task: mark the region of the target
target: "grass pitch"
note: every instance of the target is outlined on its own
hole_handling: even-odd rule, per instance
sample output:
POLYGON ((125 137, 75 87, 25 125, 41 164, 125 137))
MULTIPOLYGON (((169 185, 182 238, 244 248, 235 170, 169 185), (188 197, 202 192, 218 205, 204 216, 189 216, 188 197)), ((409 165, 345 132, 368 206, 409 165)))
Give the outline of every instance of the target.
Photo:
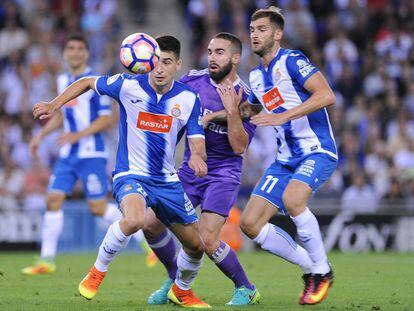
MULTIPOLYGON (((213 306, 215 310, 351 310, 414 310, 414 256, 406 254, 347 254, 331 253, 330 257, 336 278, 327 300, 317 306, 301 306, 297 304, 298 295, 302 288, 301 273, 298 268, 271 255, 263 252, 240 254, 240 259, 250 278, 260 290, 262 297, 260 305, 238 308, 231 308, 222 306, 232 297, 232 284, 207 258, 194 286, 195 292, 213 306)), ((0 310, 155 310, 181 310, 175 306, 147 306, 146 300, 153 290, 157 289, 167 276, 159 263, 153 270, 146 268, 143 255, 131 253, 123 253, 113 262, 97 296, 91 301, 87 301, 77 293, 78 284, 94 261, 96 254, 60 254, 57 259, 58 271, 52 275, 29 277, 20 274, 21 268, 33 262, 34 253, 0 252, 0 310)))

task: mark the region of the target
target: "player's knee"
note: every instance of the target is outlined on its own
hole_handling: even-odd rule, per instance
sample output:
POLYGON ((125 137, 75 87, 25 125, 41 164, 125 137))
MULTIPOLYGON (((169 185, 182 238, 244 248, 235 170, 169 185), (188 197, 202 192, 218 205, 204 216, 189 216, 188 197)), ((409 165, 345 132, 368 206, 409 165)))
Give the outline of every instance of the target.
POLYGON ((196 244, 195 244, 190 247, 192 248, 188 248, 192 255, 196 257, 201 257, 204 252, 205 252, 205 248, 203 243, 201 242, 196 244))
POLYGON ((246 234, 249 238, 253 239, 254 238, 258 235, 260 231, 260 227, 259 227, 257 222, 253 219, 245 217, 242 216, 241 220, 240 221, 240 227, 244 234, 246 234))
POLYGON ((144 221, 145 220, 134 217, 127 217, 121 220, 123 223, 128 232, 128 233, 132 234, 143 228, 144 224, 144 221))
POLYGON ((193 239, 185 242, 185 248, 186 252, 190 252, 193 255, 197 257, 199 255, 204 253, 205 249, 203 241, 202 242, 201 238, 195 238, 193 239))
POLYGON ((204 245, 204 250, 207 255, 210 256, 216 251, 220 244, 220 241, 212 236, 211 234, 205 233, 203 235, 202 233, 202 238, 204 245))
POLYGON ((63 196, 60 194, 52 193, 48 195, 46 200, 47 206, 47 210, 50 211, 56 211, 61 209, 61 206, 64 200, 64 196, 63 196))
POLYGON ((290 215, 294 215, 300 213, 300 211, 304 209, 305 205, 302 199, 299 195, 295 195, 292 193, 284 191, 282 199, 285 207, 288 211, 290 215))

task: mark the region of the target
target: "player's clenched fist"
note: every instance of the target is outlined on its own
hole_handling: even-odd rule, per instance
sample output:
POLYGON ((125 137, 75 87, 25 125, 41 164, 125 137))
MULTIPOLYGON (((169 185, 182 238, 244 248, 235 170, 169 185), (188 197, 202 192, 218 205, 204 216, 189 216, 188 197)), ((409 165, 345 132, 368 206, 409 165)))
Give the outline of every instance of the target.
POLYGON ((206 175, 208 170, 207 169, 207 165, 205 161, 199 155, 195 154, 193 154, 190 158, 189 162, 189 166, 194 172, 194 174, 198 177, 202 177, 206 175))
POLYGON ((53 104, 46 102, 41 101, 41 102, 36 103, 33 108, 33 115, 36 120, 37 118, 41 120, 43 119, 50 118, 56 110, 53 104))

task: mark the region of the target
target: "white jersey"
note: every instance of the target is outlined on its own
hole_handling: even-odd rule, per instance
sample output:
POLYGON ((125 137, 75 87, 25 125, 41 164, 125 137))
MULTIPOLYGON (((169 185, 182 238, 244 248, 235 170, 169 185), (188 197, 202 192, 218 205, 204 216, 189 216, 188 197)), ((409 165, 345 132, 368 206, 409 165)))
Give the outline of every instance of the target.
MULTIPOLYGON (((102 97, 92 90, 90 90, 73 100, 65 104, 62 108, 62 113, 64 121, 64 132, 79 132, 90 126, 99 116, 111 114, 110 103, 109 98, 102 97)), ((85 158, 107 158, 107 153, 105 141, 103 132, 99 132, 82 138, 77 142, 73 144, 65 144, 60 150, 60 158, 72 157, 85 158)), ((90 68, 87 68, 84 73, 77 77, 72 77, 69 73, 61 74, 57 80, 58 94, 62 93, 70 84, 81 78, 92 75, 90 68)))
POLYGON ((199 137, 204 139, 204 131, 200 121, 201 115, 200 103, 197 94, 180 82, 174 81, 169 91, 161 96, 155 92, 149 83, 149 74, 133 76, 125 74, 119 74, 112 76, 102 76, 97 79, 95 89, 99 94, 108 95, 117 100, 120 106, 119 135, 119 141, 115 169, 113 173, 114 180, 119 177, 129 175, 145 176, 168 182, 179 181, 175 168, 174 155, 176 144, 186 128, 188 138, 199 137))
MULTIPOLYGON (((249 97, 249 101, 251 105, 261 104, 267 113, 280 113, 298 106, 308 99, 312 95, 303 87, 308 78, 319 71, 300 51, 290 50, 280 48, 270 63, 268 68, 264 68, 263 65, 253 69, 250 73, 249 79, 252 92, 249 97)), ((326 109, 324 108, 302 117, 288 122, 280 126, 275 126, 278 149, 277 160, 283 163, 293 165, 304 157, 312 153, 325 153, 336 159, 338 158, 336 145, 326 109)))

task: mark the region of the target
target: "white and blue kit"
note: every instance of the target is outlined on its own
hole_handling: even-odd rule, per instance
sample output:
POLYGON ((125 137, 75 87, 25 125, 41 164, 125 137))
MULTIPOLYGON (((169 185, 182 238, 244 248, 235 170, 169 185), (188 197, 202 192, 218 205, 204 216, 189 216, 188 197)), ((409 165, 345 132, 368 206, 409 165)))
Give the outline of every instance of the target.
MULTIPOLYGON (((107 195, 108 187, 108 183, 106 171, 107 155, 107 149, 103 132, 99 132, 92 135, 82 138, 74 144, 66 144, 60 148, 59 156, 49 183, 48 191, 60 191, 70 195, 75 184, 79 178, 82 182, 83 190, 87 199, 100 199, 107 195)), ((90 90, 77 98, 69 102, 62 107, 64 132, 79 132, 90 126, 99 116, 111 114, 110 103, 109 98, 102 97, 92 90, 90 90)), ((60 75, 57 80, 58 92, 60 94, 72 83, 81 78, 94 75, 88 67, 80 76, 74 77, 67 73, 60 75)))
POLYGON ((197 220, 193 206, 184 192, 175 168, 174 155, 176 144, 186 129, 188 138, 204 137, 204 131, 200 123, 201 113, 200 104, 197 94, 181 83, 174 80, 169 91, 163 95, 157 94, 149 84, 149 74, 133 76, 122 74, 113 76, 102 76, 97 79, 95 89, 99 94, 108 95, 118 101, 120 109, 119 132, 119 141, 115 169, 113 173, 114 186, 113 193, 119 204, 125 196, 132 194, 140 194, 145 198, 147 205, 153 209, 157 217, 167 226, 173 223, 191 223, 197 220))
MULTIPOLYGON (((310 114, 275 127, 278 150, 277 159, 266 171, 254 190, 252 194, 262 197, 278 207, 280 213, 287 214, 282 199, 282 195, 287 185, 291 179, 297 179, 309 185, 314 191, 330 177, 336 168, 338 159, 337 150, 326 108, 322 108, 310 114)), ((305 102, 311 95, 304 87, 306 80, 319 71, 301 51, 280 48, 267 68, 261 65, 250 72, 249 80, 252 92, 248 98, 251 105, 262 105, 266 113, 277 114, 293 108, 305 102)))

